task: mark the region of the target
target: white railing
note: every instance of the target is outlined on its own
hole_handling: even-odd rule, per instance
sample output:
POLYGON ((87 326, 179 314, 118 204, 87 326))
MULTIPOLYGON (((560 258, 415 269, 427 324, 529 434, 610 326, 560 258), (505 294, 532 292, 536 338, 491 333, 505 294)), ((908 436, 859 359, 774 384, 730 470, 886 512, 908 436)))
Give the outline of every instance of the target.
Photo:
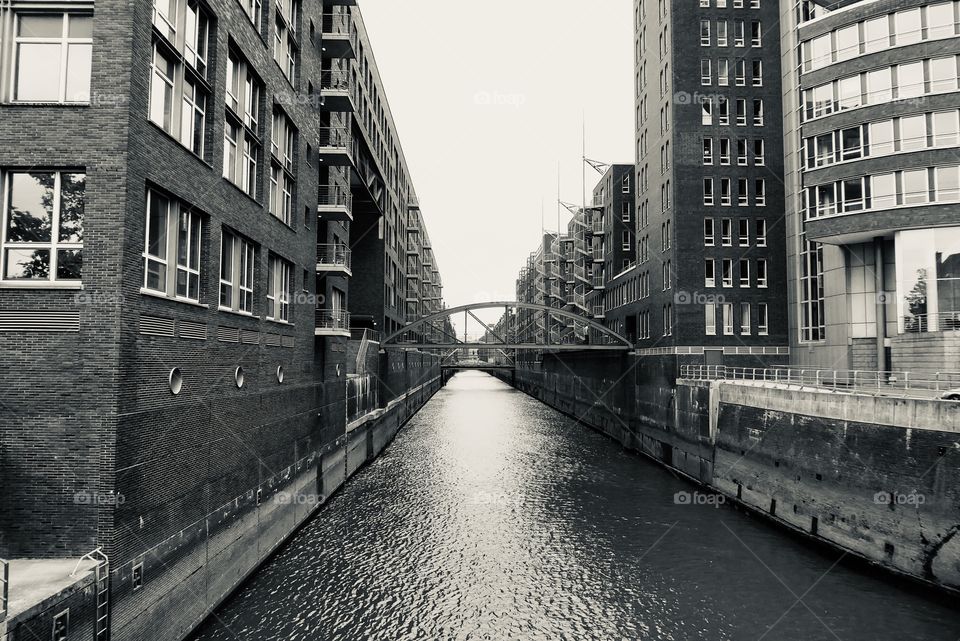
POLYGON ((321 84, 321 90, 328 90, 350 92, 352 88, 351 85, 351 76, 349 70, 334 69, 320 72, 321 84))
POLYGON ((839 391, 888 391, 892 390, 938 392, 960 388, 960 372, 944 372, 922 373, 898 371, 804 369, 787 367, 759 368, 701 365, 682 365, 680 379, 710 381, 717 380, 758 382, 809 387, 839 391))
POLYGON ((351 270, 352 256, 352 251, 342 244, 317 244, 317 263, 321 265, 328 265, 341 266, 351 270))
POLYGON ((353 199, 352 194, 349 188, 337 185, 338 186, 320 186, 318 192, 319 202, 319 206, 324 207, 344 207, 349 210, 352 209, 352 203, 353 199))
POLYGON ((945 311, 926 314, 906 315, 903 318, 903 331, 906 333, 922 333, 944 331, 955 331, 960 330, 960 311, 945 311))
POLYGON ((351 146, 351 131, 349 127, 321 127, 319 131, 319 138, 318 143, 320 148, 333 148, 350 150, 351 146))
POLYGON ((316 308, 315 316, 316 327, 320 329, 349 331, 350 319, 350 313, 342 310, 316 308))

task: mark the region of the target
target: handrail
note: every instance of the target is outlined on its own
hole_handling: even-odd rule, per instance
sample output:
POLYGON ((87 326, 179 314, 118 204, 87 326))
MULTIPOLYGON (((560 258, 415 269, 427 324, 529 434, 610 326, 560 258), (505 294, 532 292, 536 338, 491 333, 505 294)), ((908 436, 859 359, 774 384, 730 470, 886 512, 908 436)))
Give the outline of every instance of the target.
POLYGON ((904 333, 922 333, 942 331, 955 331, 960 330, 960 311, 939 311, 930 313, 918 314, 903 315, 904 333))
POLYGON ((347 187, 339 185, 330 186, 325 185, 318 188, 318 201, 320 206, 339 206, 351 209, 353 198, 351 190, 347 187))
POLYGON ((328 89, 326 90, 348 91, 352 91, 351 75, 350 71, 341 69, 325 70, 320 72, 321 90, 328 89))
POLYGON ((681 365, 680 379, 707 381, 743 381, 793 385, 838 391, 860 391, 875 390, 879 392, 892 390, 940 392, 960 387, 960 372, 937 372, 930 374, 902 371, 842 370, 793 368, 787 367, 758 368, 705 365, 681 365))
POLYGON ((342 244, 317 244, 317 263, 323 265, 332 265, 343 266, 350 270, 352 259, 352 251, 342 244))
POLYGON ((350 149, 352 139, 351 128, 346 126, 339 127, 323 127, 319 128, 318 145, 320 147, 345 148, 350 149))
POLYGON ((342 310, 319 308, 315 309, 315 319, 316 327, 321 329, 344 330, 349 330, 350 320, 350 313, 342 310))
POLYGON ((70 577, 76 577, 82 563, 85 559, 96 562, 98 564, 109 562, 107 555, 102 551, 102 547, 98 547, 92 551, 81 556, 78 560, 73 570, 70 574, 70 577), (94 555, 99 555, 100 559, 96 559, 94 555))

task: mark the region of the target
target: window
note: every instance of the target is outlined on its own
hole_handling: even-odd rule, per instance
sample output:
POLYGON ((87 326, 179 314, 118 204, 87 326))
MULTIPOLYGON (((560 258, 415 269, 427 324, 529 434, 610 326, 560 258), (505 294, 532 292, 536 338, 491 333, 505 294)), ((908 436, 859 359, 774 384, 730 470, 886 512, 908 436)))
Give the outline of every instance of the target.
POLYGON ((261 151, 260 130, 260 102, 263 89, 263 85, 255 75, 247 62, 231 51, 227 63, 226 111, 224 142, 224 161, 223 176, 253 198, 258 196, 258 162, 261 151))
POLYGON ((751 319, 751 304, 747 302, 740 302, 740 334, 748 337, 751 333, 752 328, 751 319))
POLYGON ((267 301, 267 319, 282 322, 290 322, 290 304, 292 287, 291 280, 292 269, 291 264, 275 255, 271 254, 269 258, 267 282, 268 286, 267 301))
POLYGON ((769 334, 769 324, 768 307, 767 303, 758 303, 757 320, 758 335, 765 336, 769 334))
POLYGON ((298 0, 276 0, 276 15, 275 26, 274 59, 281 68, 284 74, 292 84, 295 80, 298 52, 298 41, 297 34, 298 30, 299 4, 298 0))
POLYGON ((68 641, 69 637, 69 631, 70 627, 69 623, 70 619, 70 609, 68 608, 58 613, 53 617, 51 637, 52 641, 68 641))
POLYGON ((754 165, 759 166, 763 166, 765 163, 765 145, 763 139, 754 139, 753 144, 754 165))
POLYGON ((750 288, 750 263, 749 259, 739 259, 739 286, 742 288, 750 288))
POLYGON ((709 98, 704 100, 701 105, 701 121, 702 125, 713 125, 712 110, 712 103, 709 98))
POLYGON ((242 0, 242 4, 248 16, 259 34, 262 30, 262 19, 263 13, 261 0, 242 0))
POLYGON ((893 153, 894 149, 894 128, 892 120, 888 120, 869 124, 869 150, 871 156, 885 155, 893 153))
POLYGON ((703 138, 703 165, 713 165, 713 138, 703 138))
POLYGON ((721 219, 721 242, 722 246, 727 247, 732 246, 732 221, 728 218, 721 219))
POLYGON ((745 47, 744 25, 744 21, 740 20, 736 20, 734 23, 734 47, 745 47))
POLYGON ((730 165, 730 140, 727 138, 719 138, 719 161, 720 165, 730 165))
POLYGON ((924 74, 924 65, 922 61, 912 63, 902 64, 897 67, 897 88, 896 86, 897 97, 901 99, 921 96, 925 93, 924 74))
POLYGON ((746 126, 746 99, 736 99, 736 126, 746 126))
POLYGON ((960 200, 960 168, 955 167, 937 167, 935 171, 936 189, 936 202, 955 202, 960 200))
POLYGON ((800 292, 800 340, 804 342, 821 341, 825 338, 824 300, 823 293, 823 265, 822 246, 818 243, 814 243, 802 238, 800 264, 801 283, 800 292))
POLYGON ((752 63, 752 74, 751 74, 753 86, 762 86, 763 83, 762 78, 762 60, 753 60, 752 63))
POLYGON ((922 204, 928 202, 928 174, 927 169, 917 169, 902 171, 903 193, 902 204, 922 204))
POLYGON ((765 179, 755 179, 755 187, 754 204, 757 206, 765 206, 766 200, 765 179))
POLYGON ((269 211, 287 225, 292 225, 293 199, 295 180, 294 150, 296 131, 289 119, 277 109, 273 115, 271 150, 272 159, 271 164, 269 204, 269 211))
POLYGON ((764 122, 764 111, 763 100, 759 98, 753 99, 753 126, 763 126, 764 122))
POLYGON ((871 177, 871 209, 882 209, 897 206, 896 176, 894 173, 875 175, 871 177))
POLYGON ((725 97, 718 97, 717 103, 718 111, 718 125, 729 125, 729 103, 725 97))
POLYGON ((714 218, 704 218, 704 246, 715 246, 715 233, 714 218))
POLYGON ((922 41, 922 30, 921 11, 919 7, 914 9, 897 11, 894 15, 894 34, 897 46, 916 43, 922 41))
POLYGON ((767 247, 767 222, 761 219, 756 221, 756 243, 757 247, 767 247))
POLYGON ((715 336, 717 332, 716 320, 716 305, 712 303, 707 303, 704 308, 705 312, 705 333, 709 336, 715 336))
POLYGON ((840 131, 839 135, 840 141, 841 160, 850 160, 859 158, 863 156, 863 139, 861 126, 849 128, 840 131))
POLYGON ((864 53, 870 53, 883 50, 889 48, 890 44, 890 37, 888 17, 887 14, 879 17, 864 21, 864 53))
POLYGON ((752 21, 751 26, 751 47, 760 47, 762 43, 762 34, 761 23, 758 21, 752 21))
POLYGON ((860 55, 860 48, 859 29, 857 24, 853 24, 839 29, 835 32, 836 44, 836 59, 838 63, 855 57, 860 55))
POLYGON ((957 73, 956 60, 954 56, 950 56, 943 58, 936 58, 929 60, 929 91, 934 93, 948 91, 954 91, 957 87, 957 73))
POLYGON ((710 46, 711 42, 710 21, 706 19, 700 19, 700 42, 701 46, 710 46))
POLYGON ((727 24, 727 20, 721 20, 716 22, 716 28, 717 46, 725 47, 728 45, 727 24))
POLYGON ((744 139, 737 139, 737 166, 746 166, 748 162, 747 155, 747 141, 744 139))
MULTIPOLYGON (((90 88, 92 49, 92 29, 93 17, 88 13, 74 13, 50 12, 29 14, 18 11, 14 13, 13 70, 11 80, 11 100, 21 102, 68 103, 87 103, 90 99, 90 88)), ((91 1, 88 12, 94 6, 91 1)))
POLYGON ((83 224, 85 200, 85 175, 82 171, 76 172, 42 171, 12 172, 5 175, 1 184, 3 231, 0 246, 2 250, 2 281, 7 282, 21 282, 33 284, 40 282, 65 283, 80 283, 82 270, 83 224))
POLYGON ((255 255, 255 249, 253 244, 247 240, 235 234, 225 230, 222 235, 221 252, 220 283, 220 309, 249 314, 253 314, 255 255))
POLYGON ((730 206, 732 202, 731 189, 731 180, 728 178, 720 178, 720 206, 730 206))
POLYGON ((188 2, 179 10, 182 0, 156 0, 154 22, 164 37, 155 37, 152 51, 149 114, 150 120, 196 154, 203 157, 205 150, 207 101, 206 82, 209 33, 209 18, 195 1, 188 2))
POLYGON ((701 59, 701 85, 709 85, 712 83, 711 60, 709 59, 701 59))
POLYGON ((727 288, 733 287, 733 276, 732 271, 733 267, 733 263, 732 259, 722 259, 722 287, 727 288))
POLYGON ((935 147, 948 146, 957 146, 958 140, 958 113, 955 109, 951 111, 932 113, 933 137, 933 144, 935 147))
POLYGON ((630 174, 627 174, 622 177, 621 192, 624 194, 629 194, 631 189, 631 178, 630 174))
POLYGON ((954 2, 944 2, 937 4, 927 5, 926 12, 927 36, 930 39, 934 39, 955 36, 954 2))
POLYGON ((743 59, 735 61, 735 86, 746 86, 746 63, 743 59))
POLYGON ((750 243, 750 230, 749 219, 738 219, 738 242, 740 247, 749 247, 750 243))
POLYGON ((862 96, 861 77, 858 75, 844 78, 838 80, 838 95, 839 93, 838 108, 841 110, 851 109, 859 107, 863 104, 862 96))
POLYGON ((147 194, 146 245, 144 255, 144 289, 173 298, 196 302, 200 300, 202 216, 188 206, 151 189, 147 194))
POLYGON ((623 251, 629 251, 632 247, 630 236, 630 232, 626 230, 622 232, 621 242, 621 246, 623 251))
POLYGON ((757 288, 768 288, 768 264, 766 259, 758 259, 756 267, 757 271, 757 288))
POLYGON ((872 104, 891 101, 893 97, 891 75, 890 67, 877 70, 866 72, 867 96, 867 103, 872 104))
POLYGON ((723 331, 724 335, 734 335, 733 303, 724 303, 721 305, 723 320, 723 331))
POLYGON ((713 178, 703 178, 703 205, 714 205, 714 197, 713 178))
POLYGON ((629 202, 622 202, 621 221, 625 223, 631 223, 631 206, 629 202))
POLYGON ((715 259, 709 258, 704 261, 704 287, 712 288, 716 286, 715 259))
POLYGON ((729 86, 729 61, 726 59, 719 59, 717 64, 718 84, 720 86, 729 86))
POLYGON ((738 185, 737 189, 738 201, 738 206, 748 206, 749 202, 748 186, 748 182, 746 178, 738 178, 738 185))

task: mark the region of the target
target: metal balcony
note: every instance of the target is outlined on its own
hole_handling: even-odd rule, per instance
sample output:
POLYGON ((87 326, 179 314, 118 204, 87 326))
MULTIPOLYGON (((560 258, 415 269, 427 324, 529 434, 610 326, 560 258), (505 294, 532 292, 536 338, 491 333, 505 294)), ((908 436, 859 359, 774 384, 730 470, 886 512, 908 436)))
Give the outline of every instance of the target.
POLYGON ((580 264, 577 264, 574 269, 574 274, 576 278, 586 283, 590 283, 584 266, 580 264))
POLYGON ((605 319, 605 311, 603 305, 594 305, 592 314, 595 319, 605 319))
POLYGON ((594 275, 592 281, 592 285, 595 290, 605 289, 605 279, 603 275, 594 275))
POLYGON ((321 127, 319 132, 318 147, 318 158, 320 166, 352 166, 352 136, 350 127, 321 127))
POLYGON ((604 247, 601 245, 594 245, 591 250, 592 258, 593 262, 605 262, 604 247))
POLYGON ((356 109, 353 97, 353 90, 350 72, 346 70, 334 69, 321 72, 320 96, 321 100, 320 107, 322 111, 345 113, 355 113, 356 109))
POLYGON ((326 220, 333 221, 348 222, 353 220, 352 210, 353 202, 353 195, 348 187, 339 185, 331 186, 326 185, 319 188, 318 211, 318 215, 326 220))
POLYGON ((339 274, 347 276, 352 276, 351 266, 352 260, 352 252, 345 245, 339 244, 317 244, 317 272, 339 274))
POLYGON ((600 221, 593 221, 591 227, 592 233, 595 235, 600 235, 604 234, 604 225, 602 220, 600 221))
POLYGON ((356 55, 356 32, 353 28, 351 15, 343 10, 323 15, 322 24, 321 49, 323 57, 330 58, 355 59, 356 55))
POLYGON ((350 313, 345 310, 317 308, 315 314, 315 335, 320 336, 339 336, 350 337, 350 313))

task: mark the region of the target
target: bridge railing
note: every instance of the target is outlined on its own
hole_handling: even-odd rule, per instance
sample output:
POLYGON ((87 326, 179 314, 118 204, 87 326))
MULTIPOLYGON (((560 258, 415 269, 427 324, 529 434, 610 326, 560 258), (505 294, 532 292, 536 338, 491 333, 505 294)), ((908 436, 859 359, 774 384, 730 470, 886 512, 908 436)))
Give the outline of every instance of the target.
POLYGON ((953 371, 926 373, 903 371, 841 370, 791 368, 787 367, 759 368, 701 365, 682 365, 679 378, 689 380, 713 381, 717 380, 755 382, 769 384, 808 387, 835 391, 888 393, 924 397, 935 397, 946 391, 960 388, 960 372, 953 371))

